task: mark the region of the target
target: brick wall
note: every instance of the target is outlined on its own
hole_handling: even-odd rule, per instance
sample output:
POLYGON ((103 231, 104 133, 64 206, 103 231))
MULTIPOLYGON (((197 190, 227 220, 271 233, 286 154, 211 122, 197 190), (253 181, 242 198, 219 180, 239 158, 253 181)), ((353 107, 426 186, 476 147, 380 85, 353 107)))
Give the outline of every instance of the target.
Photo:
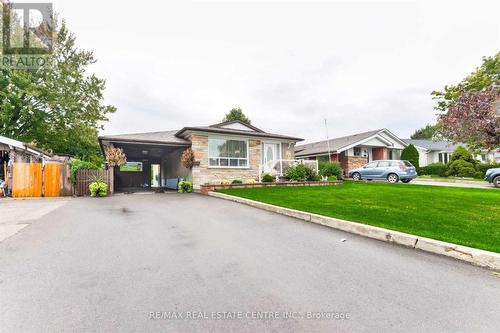
POLYGON ((217 182, 223 179, 232 180, 237 179, 241 180, 250 179, 258 179, 258 171, 261 160, 261 141, 258 139, 249 139, 249 168, 208 168, 208 135, 193 135, 191 138, 192 144, 192 148, 195 157, 195 161, 200 163, 192 168, 193 187, 200 190, 200 185, 207 183, 212 183, 217 182))
POLYGON ((347 176, 349 171, 363 166, 364 165, 368 163, 368 158, 366 157, 350 156, 346 156, 346 152, 342 152, 338 157, 340 163, 344 173, 344 176, 347 176))

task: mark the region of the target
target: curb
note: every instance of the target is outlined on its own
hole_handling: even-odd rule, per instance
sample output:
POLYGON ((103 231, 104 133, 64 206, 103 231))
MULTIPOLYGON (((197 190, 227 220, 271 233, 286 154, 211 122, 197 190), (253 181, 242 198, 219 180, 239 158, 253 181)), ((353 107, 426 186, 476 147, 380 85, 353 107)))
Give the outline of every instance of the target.
POLYGON ((364 224, 339 219, 282 207, 233 196, 217 192, 209 192, 208 195, 214 197, 244 204, 283 215, 292 217, 306 221, 374 239, 417 249, 424 251, 449 257, 470 263, 479 266, 488 268, 496 271, 500 271, 500 254, 493 252, 477 249, 455 244, 409 234, 364 224))

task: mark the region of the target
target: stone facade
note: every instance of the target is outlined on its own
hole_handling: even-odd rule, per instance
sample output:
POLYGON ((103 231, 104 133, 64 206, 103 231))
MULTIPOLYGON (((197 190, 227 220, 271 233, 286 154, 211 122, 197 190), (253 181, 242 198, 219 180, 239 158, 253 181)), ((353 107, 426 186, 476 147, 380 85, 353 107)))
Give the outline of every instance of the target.
POLYGON ((229 180, 231 181, 235 179, 243 180, 248 179, 258 179, 258 174, 259 166, 261 163, 261 139, 248 138, 249 146, 249 168, 226 168, 208 167, 208 135, 201 135, 197 134, 191 136, 192 147, 197 165, 193 166, 192 171, 193 189, 199 189, 202 184, 219 182, 222 180, 229 180))

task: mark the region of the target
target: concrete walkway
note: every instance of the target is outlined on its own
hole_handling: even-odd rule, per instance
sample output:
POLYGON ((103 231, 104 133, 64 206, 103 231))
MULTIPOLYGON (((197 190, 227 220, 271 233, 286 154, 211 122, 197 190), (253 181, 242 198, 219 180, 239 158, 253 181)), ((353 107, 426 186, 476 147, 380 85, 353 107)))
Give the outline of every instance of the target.
POLYGON ((500 325, 500 277, 493 272, 450 259, 365 238, 227 201, 199 195, 156 194, 152 195, 119 195, 108 198, 76 198, 42 216, 21 231, 0 243, 0 328, 6 332, 48 331, 145 332, 154 331, 173 332, 497 332, 500 325), (174 311, 178 319, 167 319, 174 311))

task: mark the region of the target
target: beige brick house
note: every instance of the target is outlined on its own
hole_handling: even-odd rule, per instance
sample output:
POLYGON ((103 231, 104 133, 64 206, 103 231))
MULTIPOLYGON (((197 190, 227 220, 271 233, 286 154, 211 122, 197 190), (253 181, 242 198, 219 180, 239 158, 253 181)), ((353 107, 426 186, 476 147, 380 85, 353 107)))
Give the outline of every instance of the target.
POLYGON ((284 135, 269 133, 251 125, 238 121, 231 121, 207 126, 185 127, 180 130, 105 136, 98 137, 102 150, 109 146, 122 148, 127 156, 127 165, 115 169, 115 189, 124 191, 142 188, 174 188, 179 178, 184 178, 192 181, 194 189, 199 189, 202 184, 215 183, 225 180, 237 180, 258 179, 264 173, 273 173, 279 175, 283 169, 283 164, 294 160, 294 145, 302 139, 284 135), (190 169, 186 169, 181 162, 182 152, 190 147, 193 151, 195 158, 195 165, 190 169))

